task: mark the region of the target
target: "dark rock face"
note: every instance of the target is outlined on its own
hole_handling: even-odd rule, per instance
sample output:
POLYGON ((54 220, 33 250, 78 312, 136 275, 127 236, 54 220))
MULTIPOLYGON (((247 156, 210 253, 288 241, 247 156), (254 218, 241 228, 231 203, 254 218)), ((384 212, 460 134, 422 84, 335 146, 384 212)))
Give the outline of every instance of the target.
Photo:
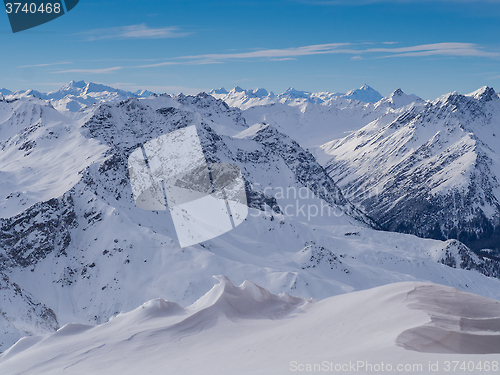
POLYGON ((445 256, 439 261, 442 263, 450 267, 477 271, 489 277, 500 278, 500 260, 496 257, 489 257, 482 255, 478 255, 469 250, 465 245, 455 240, 451 240, 445 250, 445 256))
POLYGON ((376 228, 377 224, 369 217, 362 212, 356 209, 350 202, 346 200, 341 191, 323 167, 319 165, 313 155, 301 147, 298 143, 294 141, 286 135, 269 126, 265 126, 254 135, 253 139, 263 146, 263 155, 275 155, 283 159, 288 168, 294 173, 296 181, 306 186, 317 196, 325 201, 332 207, 339 207, 347 214, 376 228))
POLYGON ((54 252, 59 255, 63 255, 71 240, 70 230, 78 226, 71 193, 67 193, 63 197, 36 204, 17 216, 6 219, 0 219, 0 255, 1 259, 0 270, 18 266, 23 267, 34 266, 39 260, 44 258, 50 253, 54 252))

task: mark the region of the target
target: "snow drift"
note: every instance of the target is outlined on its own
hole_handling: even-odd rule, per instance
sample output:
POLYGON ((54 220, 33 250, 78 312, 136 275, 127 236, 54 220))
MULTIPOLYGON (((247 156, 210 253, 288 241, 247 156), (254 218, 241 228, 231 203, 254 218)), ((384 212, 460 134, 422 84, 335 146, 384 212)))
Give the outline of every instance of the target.
POLYGON ((219 283, 192 305, 182 309, 178 304, 160 299, 149 301, 131 312, 120 314, 104 324, 97 326, 69 324, 50 335, 22 339, 0 356, 0 371, 3 375, 28 374, 105 374, 172 373, 184 374, 286 374, 317 365, 334 369, 340 365, 355 364, 358 373, 370 373, 367 366, 383 363, 394 372, 401 365, 410 364, 422 374, 432 373, 427 364, 441 358, 434 353, 447 352, 446 361, 494 361, 499 359, 494 353, 500 353, 498 318, 500 314, 500 302, 436 284, 407 282, 392 284, 368 290, 329 298, 319 302, 293 297, 286 294, 276 295, 248 281, 236 287, 225 276, 218 276, 219 283), (458 325, 448 323, 463 322, 458 325))

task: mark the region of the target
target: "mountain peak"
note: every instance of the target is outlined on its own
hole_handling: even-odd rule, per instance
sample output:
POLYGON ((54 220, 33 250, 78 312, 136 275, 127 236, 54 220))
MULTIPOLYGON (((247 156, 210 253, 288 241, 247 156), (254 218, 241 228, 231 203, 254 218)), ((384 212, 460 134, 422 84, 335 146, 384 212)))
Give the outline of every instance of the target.
POLYGON ((234 87, 231 91, 231 92, 236 93, 240 92, 244 92, 245 90, 239 86, 234 87))
POLYGON ((82 80, 80 81, 76 81, 72 80, 66 87, 71 88, 75 88, 82 89, 86 87, 87 85, 87 83, 86 82, 82 80))
POLYGON ((292 87, 290 87, 280 96, 287 96, 293 98, 309 98, 311 94, 309 92, 298 90, 292 87))
POLYGON ((490 101, 495 99, 499 99, 497 94, 493 88, 486 86, 484 86, 479 89, 471 93, 466 95, 467 96, 472 97, 478 100, 484 101, 485 102, 490 101))
POLYGON ((223 87, 222 87, 218 89, 214 89, 209 92, 209 94, 228 94, 229 92, 223 87))
POLYGON ((269 95, 268 91, 266 89, 262 88, 258 88, 254 90, 253 90, 252 94, 257 97, 265 97, 269 95))
POLYGON ((403 92, 401 88, 399 88, 394 91, 388 96, 384 98, 377 102, 377 105, 385 105, 390 107, 394 109, 403 107, 409 105, 413 103, 425 103, 425 101, 419 97, 415 95, 411 94, 410 95, 403 92))
POLYGON ((369 86, 365 84, 358 89, 347 92, 343 97, 348 99, 352 99, 368 103, 374 103, 382 99, 384 97, 380 93, 369 86))

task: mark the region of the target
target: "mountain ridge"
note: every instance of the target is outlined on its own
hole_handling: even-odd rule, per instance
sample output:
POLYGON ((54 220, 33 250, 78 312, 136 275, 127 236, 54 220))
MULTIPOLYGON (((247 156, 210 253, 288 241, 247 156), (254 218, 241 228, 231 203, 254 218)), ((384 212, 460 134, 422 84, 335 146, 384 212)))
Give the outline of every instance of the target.
POLYGON ((492 88, 484 87, 468 95, 455 93, 446 94, 422 107, 410 107, 390 124, 374 122, 341 140, 329 142, 323 146, 327 154, 333 157, 327 167, 331 175, 340 185, 345 193, 358 203, 387 229, 438 239, 457 238, 477 251, 487 248, 497 251, 500 208, 499 164, 500 142, 496 140, 495 127, 500 121, 500 99, 492 88))

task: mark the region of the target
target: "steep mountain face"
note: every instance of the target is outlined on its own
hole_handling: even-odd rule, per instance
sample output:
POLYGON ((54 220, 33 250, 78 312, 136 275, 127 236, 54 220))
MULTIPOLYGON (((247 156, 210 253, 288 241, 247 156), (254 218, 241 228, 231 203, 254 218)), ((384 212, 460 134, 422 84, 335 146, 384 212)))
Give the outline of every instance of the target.
POLYGON ((500 98, 492 88, 484 87, 473 93, 465 96, 457 93, 451 93, 423 106, 412 106, 389 124, 377 120, 343 139, 327 143, 322 147, 332 159, 325 163, 329 173, 351 200, 359 205, 385 229, 438 239, 458 239, 476 251, 491 249, 493 254, 500 255, 500 185, 500 141, 498 128, 500 124, 500 98))
POLYGON ((68 118, 42 100, 31 98, 0 102, 1 170, 2 176, 0 234, 1 273, 4 281, 0 290, 0 300, 16 302, 0 305, 0 332, 4 332, 2 351, 23 335, 51 331, 67 323, 102 323, 120 312, 134 309, 145 301, 159 297, 185 304, 193 303, 213 284, 212 275, 225 274, 239 284, 248 278, 276 293, 285 291, 301 297, 321 298, 399 281, 427 280, 448 285, 495 298, 500 298, 500 280, 482 275, 500 277, 498 262, 485 256, 477 256, 459 242, 426 240, 409 235, 376 231, 372 220, 351 204, 315 157, 293 138, 269 124, 249 125, 242 111, 206 94, 194 96, 152 96, 142 99, 132 98, 119 102, 103 103, 90 109, 88 115, 77 120, 68 118), (134 201, 128 171, 128 156, 145 142, 175 130, 195 125, 208 163, 226 162, 238 166, 242 173, 247 191, 249 214, 245 221, 233 230, 209 241, 181 249, 169 211, 148 211, 137 208, 134 201))

